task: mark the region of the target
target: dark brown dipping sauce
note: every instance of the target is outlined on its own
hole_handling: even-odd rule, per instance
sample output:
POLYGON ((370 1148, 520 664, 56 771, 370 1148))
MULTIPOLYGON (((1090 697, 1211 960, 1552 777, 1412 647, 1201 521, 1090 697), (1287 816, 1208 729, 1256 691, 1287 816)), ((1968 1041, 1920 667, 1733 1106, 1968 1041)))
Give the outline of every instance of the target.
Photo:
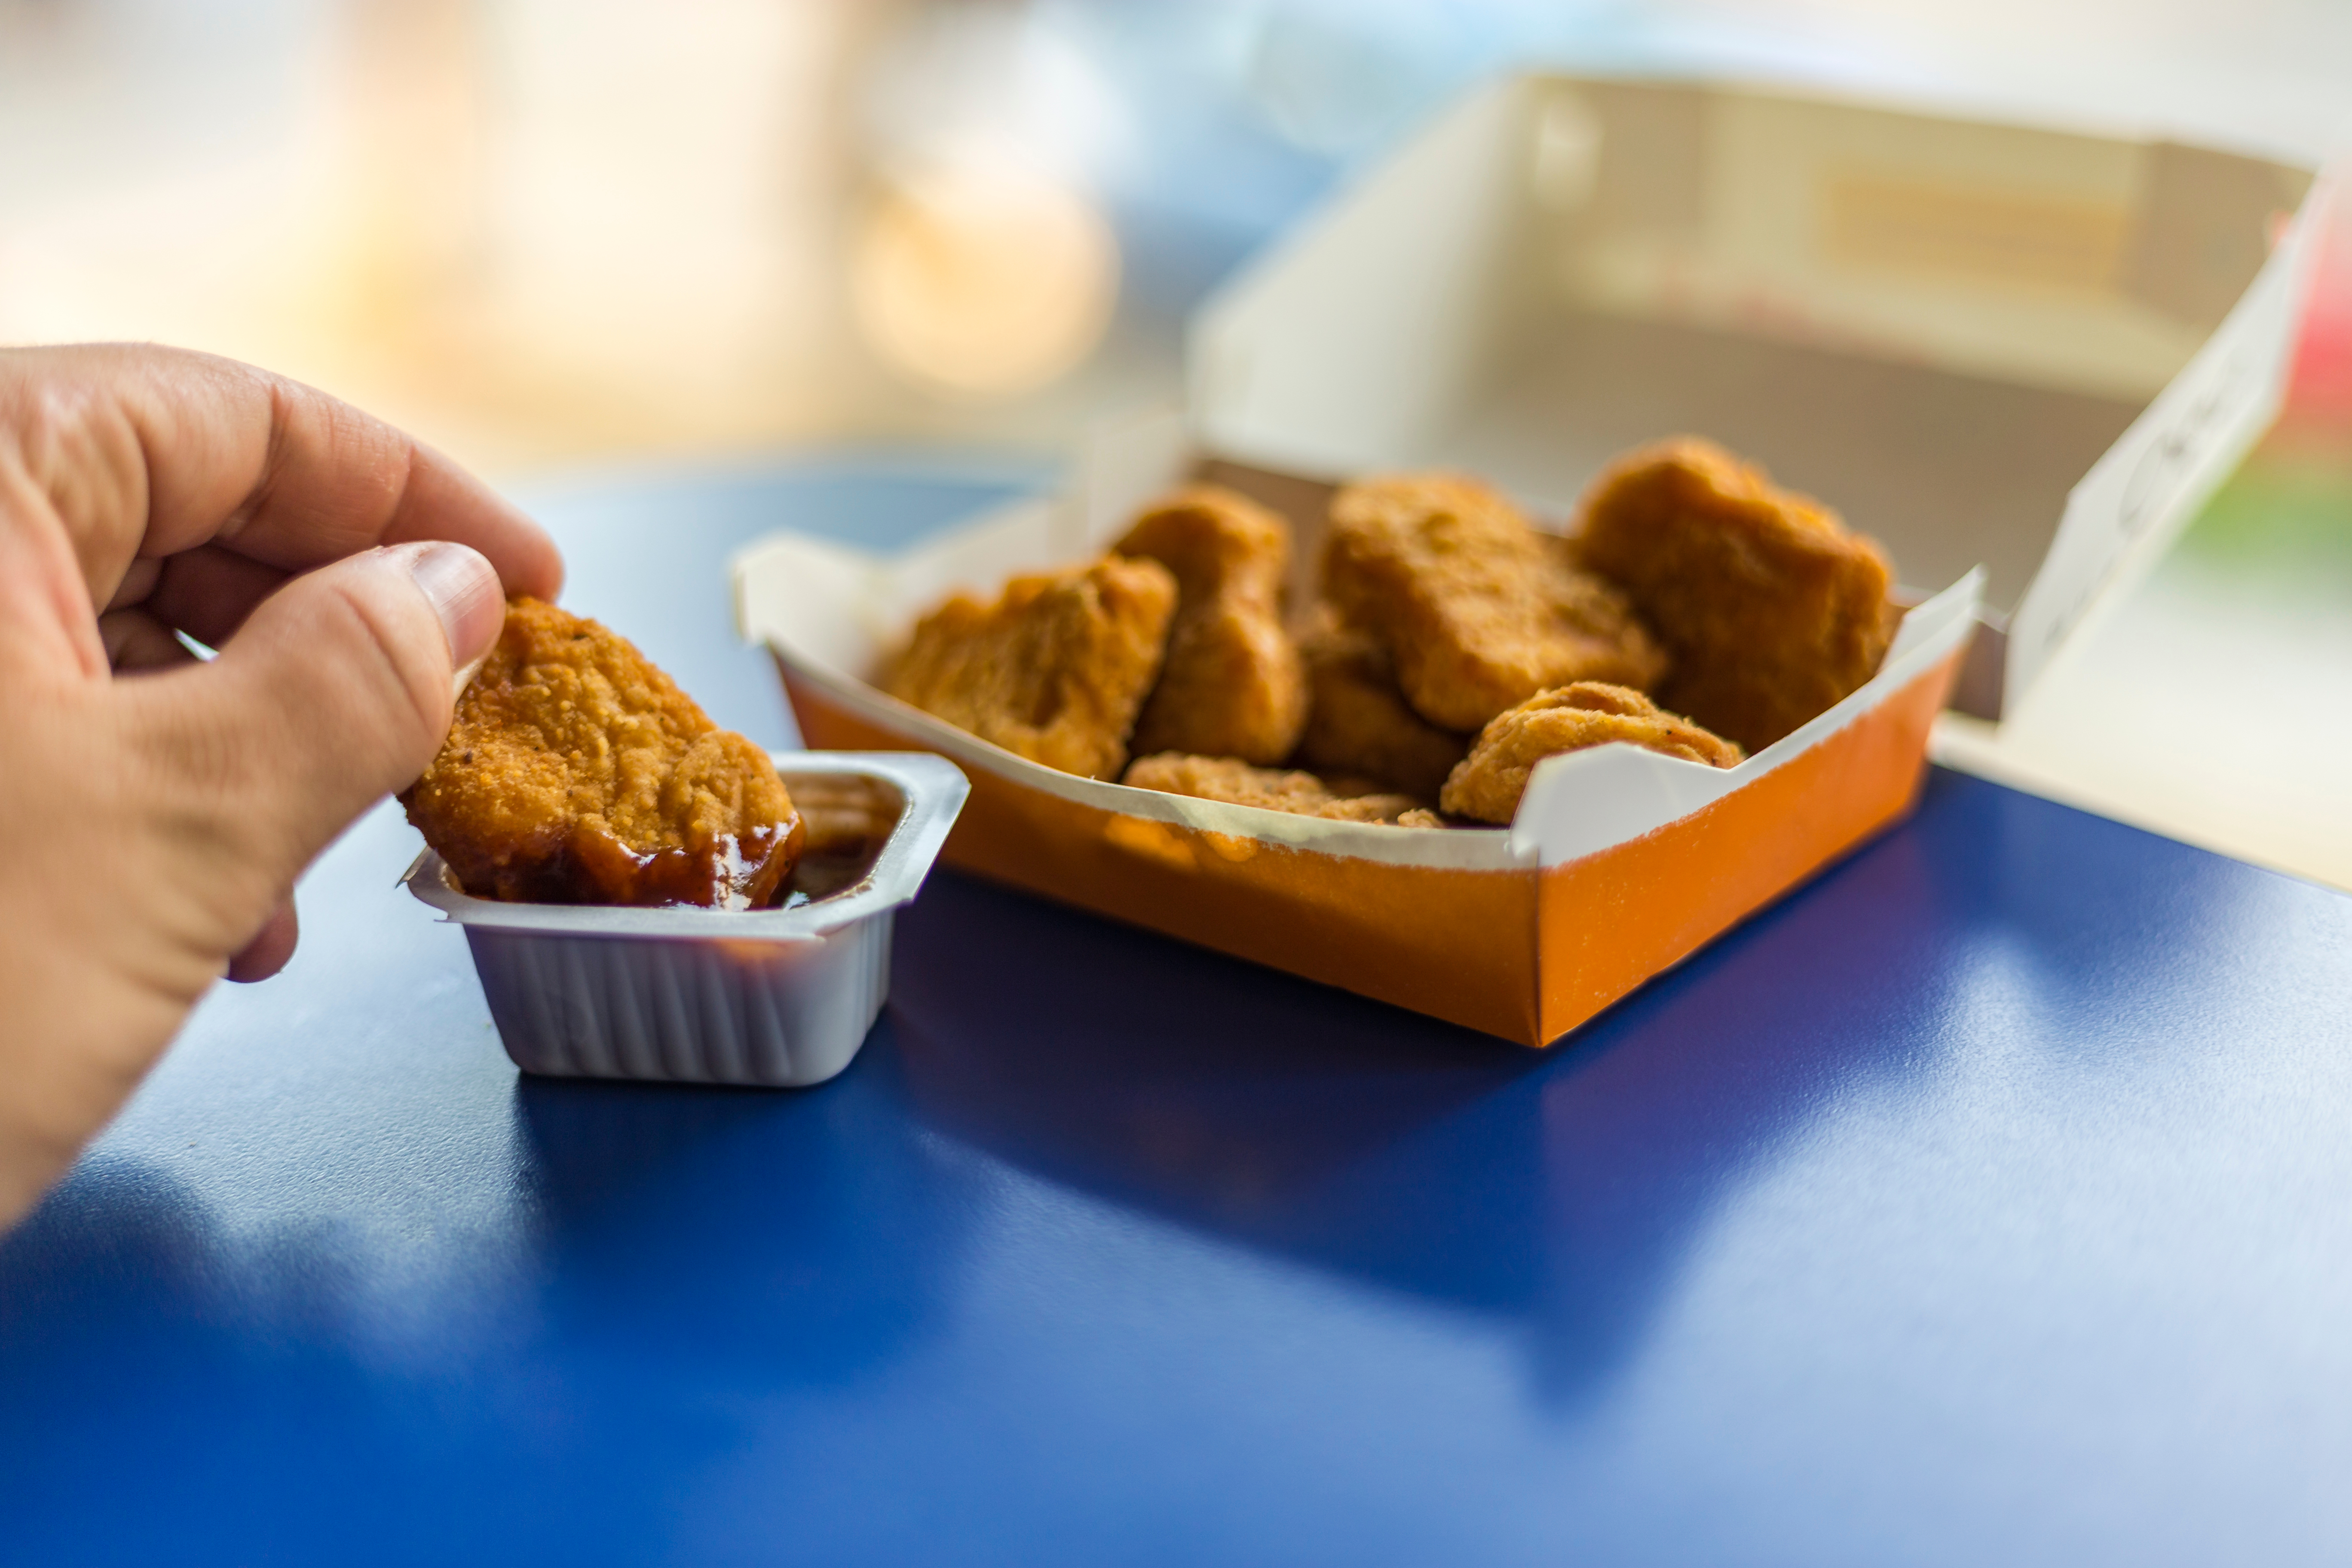
POLYGON ((905 808, 896 786, 867 777, 807 774, 785 777, 797 814, 780 844, 772 832, 760 833, 746 846, 729 838, 700 851, 634 852, 605 837, 583 834, 531 858, 528 872, 511 870, 499 889, 465 888, 472 895, 512 901, 647 907, 692 906, 737 910, 796 908, 851 890, 866 882, 905 808), (789 874, 763 889, 777 858, 792 856, 798 851, 789 874))
POLYGON ((509 863, 493 865, 488 886, 463 883, 470 895, 504 901, 637 907, 696 906, 740 910, 774 906, 790 884, 784 873, 804 841, 803 822, 795 816, 781 831, 764 827, 740 841, 731 835, 696 847, 638 852, 604 832, 576 829, 564 837, 533 841, 509 863))
POLYGON ((897 788, 884 781, 857 775, 787 774, 783 778, 804 825, 806 835, 800 858, 772 908, 793 909, 855 889, 866 881, 904 810, 905 801, 897 788))
POLYGON ((845 839, 825 847, 822 851, 804 852, 783 889, 783 896, 770 907, 786 909, 800 907, 852 889, 866 879, 887 840, 887 835, 878 837, 845 839))

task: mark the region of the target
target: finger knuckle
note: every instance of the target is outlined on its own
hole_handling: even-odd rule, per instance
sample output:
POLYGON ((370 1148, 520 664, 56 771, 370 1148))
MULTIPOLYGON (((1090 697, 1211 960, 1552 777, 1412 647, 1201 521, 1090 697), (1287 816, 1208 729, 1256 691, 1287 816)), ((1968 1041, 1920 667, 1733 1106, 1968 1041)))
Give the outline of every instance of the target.
POLYGON ((401 607, 393 594, 383 591, 383 573, 339 574, 320 600, 321 647, 336 649, 340 657, 310 661, 309 666, 330 689, 321 696, 338 701, 355 701, 377 721, 374 732, 402 754, 436 743, 448 724, 450 702, 437 624, 401 607))

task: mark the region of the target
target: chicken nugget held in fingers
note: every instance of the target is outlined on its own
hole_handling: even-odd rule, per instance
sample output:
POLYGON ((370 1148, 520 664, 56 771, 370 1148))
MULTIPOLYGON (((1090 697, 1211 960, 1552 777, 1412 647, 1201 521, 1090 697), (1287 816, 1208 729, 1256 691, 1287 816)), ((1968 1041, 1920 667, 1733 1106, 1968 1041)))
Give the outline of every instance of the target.
POLYGON ((1388 655, 1372 635, 1346 624, 1328 605, 1321 605, 1298 642, 1307 670, 1309 703, 1297 759, 1309 768, 1363 776, 1424 799, 1434 799, 1449 773, 1466 752, 1470 737, 1430 724, 1404 701, 1388 655))
POLYGON ((422 776, 399 796, 410 818, 470 894, 509 901, 759 908, 772 900, 796 861, 804 836, 803 823, 769 756, 743 736, 718 729, 700 708, 631 645, 602 626, 534 599, 512 601, 500 638, 458 700, 449 738, 422 776))
POLYGON ((1235 757, 1258 764, 1285 759, 1297 744, 1307 704, 1299 654, 1283 623, 1282 594, 1290 559, 1290 529, 1285 519, 1235 491, 1195 484, 1169 494, 1147 509, 1115 547, 1117 554, 1160 562, 1176 579, 1178 600, 1161 674, 1137 722, 1132 748, 1139 752, 1175 752, 1235 757))
POLYGON ((1349 619, 1378 637, 1393 660, 1402 694, 1421 717, 1442 728, 1470 731, 1537 691, 1583 679, 1647 688, 1664 676, 1669 660, 1620 590, 1570 563, 1498 491, 1464 476, 1425 473, 1386 476, 1346 486, 1332 500, 1324 566, 1324 590, 1349 619))
POLYGON ((1305 772, 1254 767, 1236 759, 1163 753, 1139 758, 1128 770, 1123 782, 1136 787, 1331 820, 1393 824, 1410 814, 1416 819, 1405 826, 1438 826, 1419 799, 1379 790, 1368 782, 1321 778, 1305 772))
POLYGON ((1442 809, 1454 816, 1494 824, 1511 823, 1534 767, 1546 757, 1618 742, 1720 768, 1735 767, 1745 758, 1741 748, 1661 708, 1637 690, 1601 683, 1581 682, 1540 693, 1496 717, 1480 733, 1465 759, 1453 771, 1439 797, 1442 809))
POLYGON ((1174 577, 1158 562, 1113 555, 1077 567, 1013 577, 992 600, 956 594, 922 619, 883 678, 887 693, 1033 762, 1081 776, 1114 780, 1125 765, 1137 717, 1160 672, 1178 593, 1174 577))
POLYGON ((1762 470, 1703 440, 1683 437, 1631 452, 1603 470, 1580 502, 1576 543, 1583 561, 1622 585, 1673 656, 1674 671, 1655 690, 1662 702, 1752 750, 1762 750, 1839 701, 1874 675, 1896 621, 1887 606, 1892 568, 1875 542, 1848 531, 1834 512, 1810 498, 1776 488, 1762 470))

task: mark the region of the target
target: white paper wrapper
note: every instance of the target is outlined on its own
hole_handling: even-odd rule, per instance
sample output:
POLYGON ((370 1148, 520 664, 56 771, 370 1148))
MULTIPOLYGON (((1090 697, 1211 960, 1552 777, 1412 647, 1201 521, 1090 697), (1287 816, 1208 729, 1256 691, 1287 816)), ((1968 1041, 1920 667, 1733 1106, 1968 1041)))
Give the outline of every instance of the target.
POLYGON ((404 879, 414 895, 464 928, 493 1018, 509 1055, 523 1070, 548 1075, 779 1087, 812 1086, 837 1075, 852 1061, 887 995, 892 914, 917 894, 969 792, 963 774, 943 757, 912 752, 777 752, 777 769, 809 823, 812 844, 856 826, 850 817, 878 815, 888 834, 868 873, 854 885, 795 909, 751 911, 508 903, 472 898, 457 886, 438 856, 427 850, 404 879))

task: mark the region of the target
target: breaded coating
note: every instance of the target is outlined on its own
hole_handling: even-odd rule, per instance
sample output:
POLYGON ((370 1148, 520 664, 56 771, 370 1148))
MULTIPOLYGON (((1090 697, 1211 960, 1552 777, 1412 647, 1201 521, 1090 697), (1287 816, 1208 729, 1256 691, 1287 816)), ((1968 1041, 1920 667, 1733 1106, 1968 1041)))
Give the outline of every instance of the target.
POLYGON ((1123 556, 1154 559, 1170 569, 1177 583, 1178 601, 1160 678, 1138 719, 1132 746, 1139 753, 1168 751, 1236 757, 1259 764, 1280 762, 1296 748, 1307 705, 1300 657, 1282 622, 1282 596, 1290 557, 1290 526, 1282 517, 1235 491, 1196 484, 1165 496, 1145 511, 1114 549, 1123 556))
POLYGON ((1643 694, 1627 688, 1595 682, 1580 682, 1538 694, 1491 721, 1445 784, 1439 803, 1449 815, 1504 825, 1511 822, 1533 767, 1546 757, 1619 741, 1719 768, 1736 767, 1745 755, 1739 747, 1659 707, 1643 694))
POLYGON ((1407 700, 1425 720, 1443 728, 1469 731, 1539 690, 1578 680, 1602 680, 1647 689, 1664 675, 1668 660, 1619 590, 1572 565, 1500 494, 1474 479, 1447 474, 1406 474, 1345 486, 1332 500, 1324 569, 1324 588, 1341 612, 1385 643, 1407 700))
POLYGON ((1421 809, 1423 803, 1407 795, 1374 792, 1368 783, 1342 780, 1327 781, 1308 773, 1255 767, 1235 759, 1171 753, 1140 757, 1128 769, 1124 782, 1131 786, 1320 818, 1369 823, 1394 823, 1402 815, 1421 809))
POLYGON ((1388 656, 1373 636, 1347 625, 1328 604, 1320 605, 1298 644, 1307 667, 1309 699, 1307 720, 1297 751, 1298 760, 1313 768, 1361 775, 1424 799, 1433 799, 1452 770, 1466 752, 1470 737, 1431 725, 1404 701, 1388 656))
POLYGON ((1685 437, 1630 452, 1601 474, 1581 502, 1578 544, 1586 564, 1622 584, 1675 658, 1671 677, 1654 689, 1662 702, 1753 750, 1762 750, 1839 701, 1875 674, 1896 622, 1886 603, 1893 571, 1875 542, 1845 530, 1836 514, 1810 498, 1774 488, 1764 472, 1704 440, 1685 437))
POLYGON ((700 708, 626 641, 600 625, 534 599, 518 598, 509 605, 502 636, 458 700, 449 738, 422 776, 399 796, 410 818, 472 895, 512 901, 756 908, 771 902, 791 871, 803 843, 803 825, 769 756, 742 735, 719 730, 700 708))
POLYGON ((1138 713, 1160 670, 1178 588, 1171 574, 1157 562, 1110 556, 1083 566, 1014 577, 993 601, 957 593, 921 620, 884 680, 887 693, 1019 755, 1066 773, 1114 780, 1125 765, 1138 713))

